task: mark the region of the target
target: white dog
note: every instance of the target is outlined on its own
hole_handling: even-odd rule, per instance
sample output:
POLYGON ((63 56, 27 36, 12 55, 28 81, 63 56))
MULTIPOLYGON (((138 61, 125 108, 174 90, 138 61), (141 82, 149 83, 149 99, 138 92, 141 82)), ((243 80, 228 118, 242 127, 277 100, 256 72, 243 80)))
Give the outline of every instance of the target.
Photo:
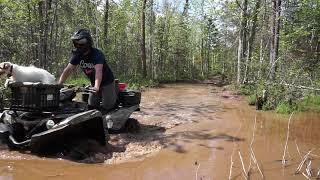
POLYGON ((10 82, 40 82, 44 84, 55 84, 55 77, 47 71, 33 66, 19 66, 19 65, 8 62, 4 62, 0 63, 0 75, 7 74, 10 78, 6 80, 5 85, 6 88, 10 82))

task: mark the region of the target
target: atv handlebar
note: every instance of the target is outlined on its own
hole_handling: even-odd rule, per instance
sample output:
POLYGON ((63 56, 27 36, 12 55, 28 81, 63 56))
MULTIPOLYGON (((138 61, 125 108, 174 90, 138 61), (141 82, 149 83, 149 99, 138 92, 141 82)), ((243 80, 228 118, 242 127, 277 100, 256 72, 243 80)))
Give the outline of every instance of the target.
POLYGON ((76 93, 80 92, 87 93, 97 93, 97 91, 93 90, 91 86, 87 85, 87 86, 82 85, 84 86, 69 85, 65 85, 63 86, 69 89, 73 88, 76 93))
POLYGON ((78 87, 76 88, 76 92, 80 92, 91 93, 97 93, 97 91, 93 90, 91 86, 88 86, 84 87, 78 87))

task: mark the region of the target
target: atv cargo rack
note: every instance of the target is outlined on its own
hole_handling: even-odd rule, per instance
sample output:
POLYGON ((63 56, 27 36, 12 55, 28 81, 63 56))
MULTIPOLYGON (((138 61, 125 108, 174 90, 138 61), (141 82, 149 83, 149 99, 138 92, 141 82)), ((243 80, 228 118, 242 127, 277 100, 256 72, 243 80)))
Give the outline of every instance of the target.
POLYGON ((28 83, 14 82, 16 83, 12 83, 7 86, 11 89, 10 108, 11 110, 26 111, 34 112, 41 111, 48 111, 55 110, 59 107, 59 103, 60 89, 64 86, 60 85, 49 84, 35 83, 28 83))

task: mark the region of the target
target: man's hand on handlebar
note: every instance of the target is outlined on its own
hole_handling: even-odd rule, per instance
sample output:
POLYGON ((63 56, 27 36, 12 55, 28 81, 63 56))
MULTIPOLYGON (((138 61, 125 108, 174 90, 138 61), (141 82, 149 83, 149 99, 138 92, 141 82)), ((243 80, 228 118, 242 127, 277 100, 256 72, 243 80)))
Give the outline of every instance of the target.
POLYGON ((99 89, 100 88, 94 87, 89 87, 89 91, 91 91, 93 93, 98 93, 99 89))

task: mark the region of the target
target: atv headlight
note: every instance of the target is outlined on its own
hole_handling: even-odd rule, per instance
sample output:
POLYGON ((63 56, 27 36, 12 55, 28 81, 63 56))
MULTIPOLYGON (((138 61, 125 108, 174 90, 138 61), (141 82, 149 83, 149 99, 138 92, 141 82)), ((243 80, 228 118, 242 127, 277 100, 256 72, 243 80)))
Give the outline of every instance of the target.
POLYGON ((51 129, 55 124, 56 123, 52 120, 48 120, 46 123, 46 127, 47 129, 51 129))
POLYGON ((106 119, 107 127, 108 129, 112 128, 113 124, 113 122, 110 115, 108 115, 104 118, 106 119))

